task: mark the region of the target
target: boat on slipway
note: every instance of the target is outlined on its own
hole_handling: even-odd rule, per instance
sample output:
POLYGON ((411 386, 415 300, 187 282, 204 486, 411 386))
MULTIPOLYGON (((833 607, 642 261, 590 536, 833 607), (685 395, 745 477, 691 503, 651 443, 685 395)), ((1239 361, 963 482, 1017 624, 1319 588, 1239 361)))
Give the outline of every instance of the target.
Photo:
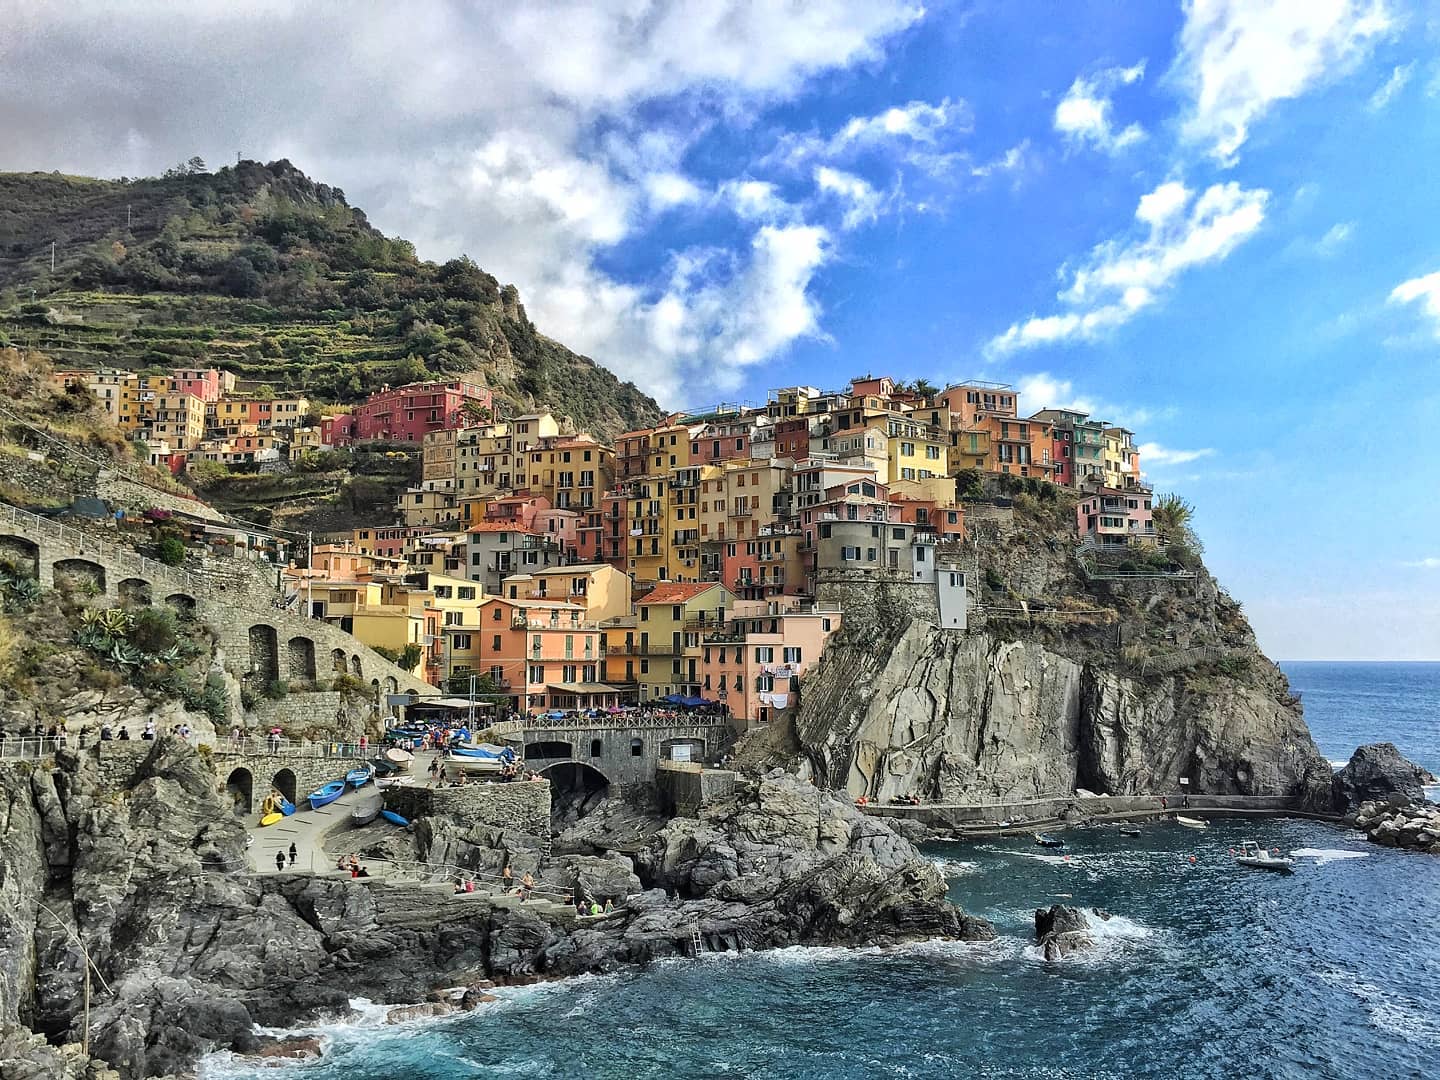
POLYGON ((351 821, 353 826, 361 826, 369 823, 379 816, 383 806, 383 794, 378 790, 372 789, 370 793, 358 804, 351 810, 351 821))
POLYGON ((318 809, 336 800, 344 791, 346 786, 344 780, 337 780, 328 783, 306 796, 312 809, 318 809))
POLYGON ((1273 851, 1259 846, 1256 841, 1243 841, 1239 850, 1231 849, 1231 853, 1236 864, 1244 867, 1270 871, 1288 875, 1293 873, 1297 861, 1279 855, 1278 848, 1273 851))

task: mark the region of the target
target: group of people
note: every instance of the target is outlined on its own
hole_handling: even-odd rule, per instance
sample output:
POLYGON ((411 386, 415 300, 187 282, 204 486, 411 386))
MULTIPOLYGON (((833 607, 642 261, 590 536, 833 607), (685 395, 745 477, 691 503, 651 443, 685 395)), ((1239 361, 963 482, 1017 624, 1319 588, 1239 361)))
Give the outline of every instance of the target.
POLYGON ((582 917, 593 916, 614 912, 614 904, 612 898, 606 898, 603 906, 596 900, 592 899, 588 902, 577 896, 575 903, 577 915, 582 917))
MULTIPOLYGON (((281 872, 286 869, 287 863, 287 853, 282 851, 277 851, 275 858, 277 872, 281 872)), ((288 851, 288 863, 289 867, 293 868, 299 853, 293 841, 289 846, 288 851)))
MULTIPOLYGON (((36 722, 28 735, 23 728, 17 736, 22 739, 52 740, 57 750, 68 747, 70 735, 64 725, 54 724, 47 727, 42 723, 36 722)), ((132 736, 127 725, 113 726, 108 720, 100 725, 98 737, 100 742, 119 741, 132 741, 132 736)), ((143 740, 152 741, 157 737, 157 726, 152 718, 145 722, 139 738, 143 740)), ((88 725, 80 729, 76 737, 77 749, 85 749, 93 731, 88 725)), ((192 728, 186 723, 173 725, 170 733, 181 738, 188 739, 192 728)), ((4 728, 0 726, 0 745, 10 737, 4 728)))
POLYGON ((348 870, 352 879, 359 878, 368 878, 370 875, 367 868, 359 861, 358 854, 352 853, 348 855, 342 855, 337 862, 337 869, 344 871, 348 870))

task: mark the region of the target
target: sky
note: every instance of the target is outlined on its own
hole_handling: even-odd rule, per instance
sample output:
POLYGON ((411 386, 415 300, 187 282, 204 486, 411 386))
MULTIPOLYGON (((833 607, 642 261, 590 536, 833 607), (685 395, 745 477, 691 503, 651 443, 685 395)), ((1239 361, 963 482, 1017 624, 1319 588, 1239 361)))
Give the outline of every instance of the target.
POLYGON ((943 383, 976 378, 1015 384, 1025 410, 1076 405, 1136 431, 1148 480, 1193 502, 1211 568, 1249 614, 1266 653, 1282 659, 1440 659, 1440 484, 1423 457, 1440 418, 1440 6, 1432 0, 1187 0, 1177 3, 861 0, 744 0, 379 4, 336 5, 280 1, 106 4, 12 0, 0 42, 0 168, 152 176, 197 153, 211 163, 286 157, 434 260, 466 253, 502 280, 516 283, 536 325, 677 409, 763 400, 771 388, 805 383, 833 390, 865 372, 943 383))

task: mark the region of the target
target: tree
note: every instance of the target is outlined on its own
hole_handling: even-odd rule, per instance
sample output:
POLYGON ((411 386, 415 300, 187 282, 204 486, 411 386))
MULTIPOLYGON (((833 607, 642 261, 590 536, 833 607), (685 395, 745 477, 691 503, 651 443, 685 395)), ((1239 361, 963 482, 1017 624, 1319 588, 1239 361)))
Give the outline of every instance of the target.
POLYGON ((168 566, 179 566, 184 562, 186 553, 184 544, 179 538, 172 536, 166 536, 159 542, 157 555, 160 561, 168 566))
POLYGON ((939 392, 940 388, 931 383, 925 379, 921 378, 916 380, 913 385, 913 389, 915 393, 923 397, 931 397, 939 392))
POLYGON ((1193 526, 1194 507, 1181 496, 1172 493, 1160 497, 1153 502, 1152 517, 1158 534, 1170 544, 1173 553, 1182 563, 1187 555, 1197 557, 1204 552, 1203 546, 1193 526))

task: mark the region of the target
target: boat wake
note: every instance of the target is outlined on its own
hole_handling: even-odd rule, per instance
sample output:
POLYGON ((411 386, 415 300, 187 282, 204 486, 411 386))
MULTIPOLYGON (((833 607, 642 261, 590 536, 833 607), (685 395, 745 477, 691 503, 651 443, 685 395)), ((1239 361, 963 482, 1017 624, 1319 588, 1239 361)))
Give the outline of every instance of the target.
POLYGON ((973 861, 954 859, 943 857, 933 857, 929 860, 946 878, 950 878, 970 875, 979 872, 979 864, 973 861))
POLYGON ((1323 865, 1330 862, 1341 861, 1368 857, 1372 852, 1338 849, 1301 848, 1290 851, 1291 857, 1314 859, 1317 865, 1323 865))
POLYGON ((1413 1042, 1426 1045, 1440 1045, 1440 1015, 1417 1000, 1366 981, 1347 971, 1333 970, 1319 974, 1323 981, 1347 990, 1361 1001, 1373 1025, 1381 1030, 1413 1042))

